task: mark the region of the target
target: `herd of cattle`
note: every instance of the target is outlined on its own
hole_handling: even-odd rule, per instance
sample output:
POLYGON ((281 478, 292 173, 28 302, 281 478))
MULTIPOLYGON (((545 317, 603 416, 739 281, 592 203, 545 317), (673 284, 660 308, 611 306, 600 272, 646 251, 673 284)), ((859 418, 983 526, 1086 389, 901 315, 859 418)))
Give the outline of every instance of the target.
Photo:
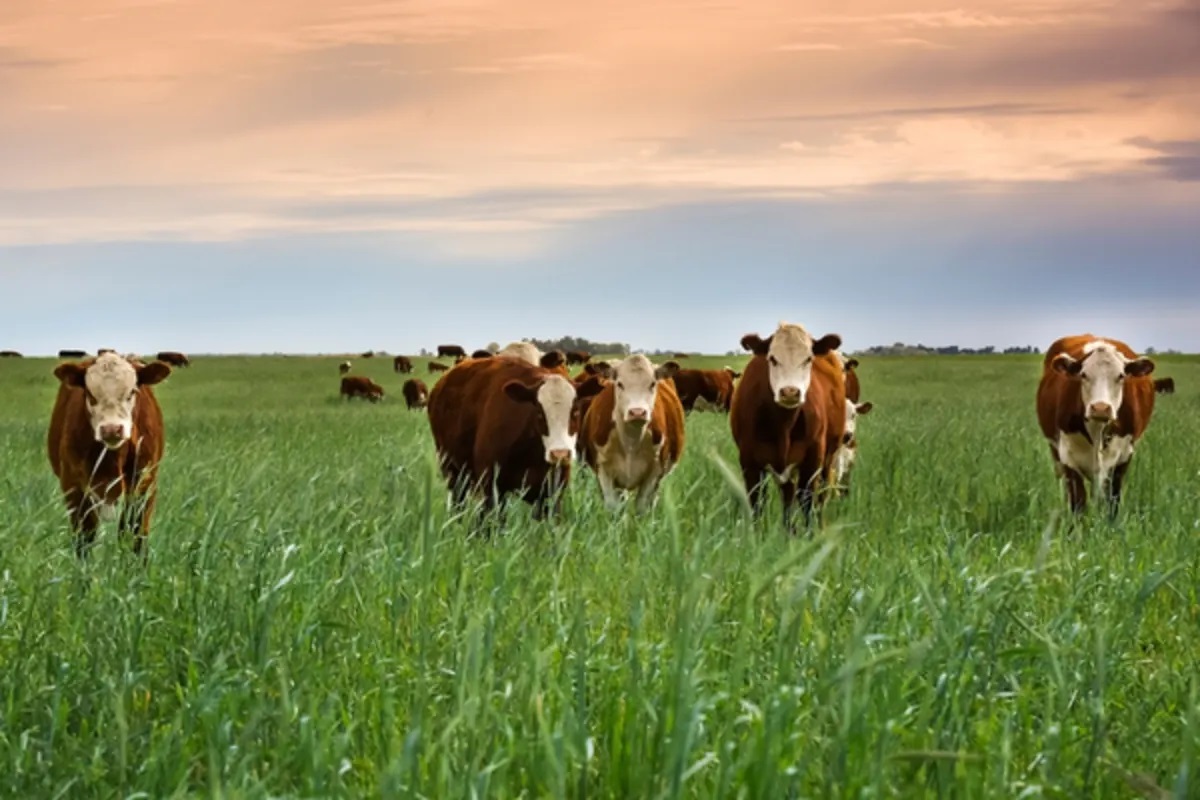
MULTIPOLYGON (((754 514, 760 514, 769 482, 779 485, 785 527, 791 529, 797 504, 807 519, 829 497, 847 492, 857 449, 857 418, 871 411, 872 403, 862 403, 856 360, 842 356, 838 334, 813 338, 803 326, 782 322, 770 337, 748 334, 740 342, 752 355, 743 371, 683 369, 674 359, 658 366, 640 353, 613 363, 592 361, 587 353, 541 352, 529 342, 516 342, 497 352, 477 351, 468 356, 459 346, 439 346, 439 356, 454 359, 430 391, 418 378, 404 382, 406 405, 426 410, 441 468, 454 505, 461 507, 474 495, 490 510, 512 493, 530 503, 537 518, 558 511, 574 460, 582 460, 596 476, 606 507, 617 508, 624 492, 633 494, 639 511, 652 507, 662 481, 681 460, 685 444, 684 414, 702 403, 728 413, 744 481, 754 514), (566 367, 577 364, 583 368, 573 376, 566 367)), ((189 359, 184 354, 165 352, 149 363, 109 351, 81 362, 59 363, 54 373, 60 383, 48 431, 49 460, 62 488, 81 557, 93 543, 100 519, 117 515, 121 533, 134 535, 134 552, 143 552, 157 493, 156 470, 165 445, 162 414, 152 388, 189 359)), ((1156 395, 1175 390, 1171 378, 1151 380, 1154 364, 1119 341, 1088 335, 1059 338, 1046 352, 1037 398, 1038 419, 1072 510, 1084 511, 1088 481, 1115 515, 1136 444, 1148 427, 1156 395)), ((379 400, 384 390, 367 378, 348 375, 343 363, 342 395, 379 400)), ((414 370, 409 358, 396 356, 393 369, 404 374, 414 370)))

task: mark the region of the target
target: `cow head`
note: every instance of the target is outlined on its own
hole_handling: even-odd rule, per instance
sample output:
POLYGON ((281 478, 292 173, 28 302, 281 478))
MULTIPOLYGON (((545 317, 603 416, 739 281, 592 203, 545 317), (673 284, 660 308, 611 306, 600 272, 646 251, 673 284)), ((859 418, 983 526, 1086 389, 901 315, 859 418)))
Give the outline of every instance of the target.
POLYGON ((845 400, 846 410, 845 422, 843 438, 843 444, 849 445, 855 442, 857 418, 867 414, 872 410, 873 404, 869 402, 857 405, 848 399, 845 400))
POLYGON ((55 370, 55 376, 65 385, 84 389, 86 406, 96 441, 103 443, 108 449, 118 449, 132 436, 133 414, 139 388, 159 383, 170 374, 170 366, 158 361, 136 365, 113 352, 97 358, 90 366, 76 363, 60 364, 55 370))
POLYGON ((1053 369, 1079 381, 1084 415, 1089 422, 1113 422, 1123 402, 1124 381, 1128 377, 1142 377, 1150 375, 1154 369, 1154 362, 1146 358, 1128 359, 1112 344, 1102 341, 1094 341, 1085 346, 1083 357, 1080 361, 1065 353, 1058 354, 1052 363, 1053 369))
POLYGON ((602 388, 599 381, 590 380, 580 386, 578 390, 565 378, 559 375, 549 375, 533 383, 511 380, 504 385, 503 390, 509 398, 516 402, 534 404, 537 409, 537 426, 542 439, 546 461, 555 465, 569 463, 575 451, 579 420, 576 412, 579 399, 595 394, 602 388))
POLYGON ((674 375, 678 370, 678 364, 672 362, 656 367, 645 355, 637 354, 619 361, 613 366, 614 396, 614 422, 643 426, 651 420, 657 395, 658 382, 674 375))
POLYGON ((756 334, 748 334, 740 340, 743 348, 767 359, 769 370, 769 381, 775 402, 783 408, 796 409, 804 403, 811 381, 813 360, 815 356, 824 355, 840 346, 841 340, 837 334, 828 334, 815 341, 801 325, 781 322, 774 334, 764 340, 756 334))

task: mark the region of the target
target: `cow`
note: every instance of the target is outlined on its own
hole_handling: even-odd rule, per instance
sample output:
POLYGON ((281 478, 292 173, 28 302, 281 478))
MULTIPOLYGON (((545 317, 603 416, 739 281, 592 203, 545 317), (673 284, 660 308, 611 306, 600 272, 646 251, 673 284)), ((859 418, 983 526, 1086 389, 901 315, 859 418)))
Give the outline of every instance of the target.
POLYGON ((442 364, 438 362, 430 361, 427 366, 428 372, 431 373, 444 372, 450 369, 449 365, 442 364))
POLYGON ((484 349, 479 349, 474 351, 473 351, 470 357, 474 359, 483 359, 490 358, 494 355, 491 351, 484 349))
POLYGON ((846 397, 854 403, 858 403, 861 398, 861 389, 856 369, 859 364, 858 359, 851 357, 847 357, 840 351, 835 351, 835 356, 842 368, 844 375, 846 397))
POLYGON ((161 361, 174 367, 186 367, 190 366, 190 359, 185 354, 174 351, 161 351, 156 356, 157 360, 161 361))
POLYGON ((368 351, 361 352, 360 357, 364 359, 369 359, 374 357, 375 355, 374 351, 368 351))
POLYGON ((13 350, 4 350, 0 352, 0 358, 21 358, 23 357, 21 353, 17 351, 13 350))
POLYGON ((561 488, 567 484, 578 431, 580 398, 600 391, 598 379, 576 389, 567 379, 561 366, 549 369, 509 357, 467 361, 446 374, 430 392, 428 407, 430 425, 441 466, 456 505, 464 504, 472 491, 482 494, 484 509, 494 509, 511 493, 517 493, 533 507, 536 518, 558 509, 561 488))
POLYGON ((344 361, 339 364, 339 374, 344 375, 348 374, 352 367, 351 361, 344 361))
POLYGON ((410 378, 403 383, 402 388, 402 394, 408 409, 421 409, 426 407, 428 399, 428 390, 426 384, 418 378, 410 378))
POLYGON ((655 502, 660 481, 670 473, 681 457, 685 441, 684 412, 670 377, 679 367, 673 361, 658 367, 642 354, 635 354, 613 365, 613 376, 594 397, 589 405, 580 428, 579 445, 585 461, 595 473, 606 505, 611 510, 618 508, 620 490, 636 493, 636 507, 639 512, 649 511, 655 502))
POLYGON ((413 365, 411 361, 408 357, 401 355, 396 355, 393 360, 393 364, 394 372, 399 373, 413 373, 413 365))
POLYGON ((577 383, 585 381, 592 376, 596 376, 602 378, 610 378, 612 374, 612 367, 609 361, 598 361, 585 364, 582 369, 572 380, 577 383))
POLYGON ((97 356, 103 355, 107 353, 114 353, 117 351, 112 348, 101 348, 97 350, 97 356))
POLYGON ((1107 497, 1110 516, 1117 516, 1123 484, 1137 444, 1151 421, 1156 391, 1151 375, 1156 365, 1149 358, 1138 357, 1128 345, 1118 340, 1085 334, 1060 338, 1051 345, 1043 358, 1043 374, 1037 392, 1037 413, 1041 430, 1049 445, 1056 472, 1065 484, 1068 503, 1073 512, 1082 513, 1088 504, 1085 480, 1093 483, 1093 492, 1107 497))
POLYGON ((857 404, 847 396, 845 403, 845 422, 842 440, 832 459, 832 483, 838 493, 844 496, 849 493, 850 486, 849 475, 857 456, 857 419, 869 413, 873 407, 872 402, 857 404))
POLYGON ((781 322, 773 335, 765 338, 749 333, 740 340, 743 348, 753 353, 732 396, 730 422, 751 507, 756 515, 760 514, 765 496, 765 479, 771 475, 780 485, 785 529, 792 526, 791 512, 797 496, 806 521, 810 521, 818 489, 830 477, 832 458, 843 436, 845 421, 845 389, 842 369, 831 352, 841 344, 840 336, 831 333, 815 340, 802 325, 781 322))
POLYGON ((61 359, 79 359, 86 358, 88 354, 83 350, 64 349, 58 352, 58 357, 61 359))
POLYGON ((1175 384, 1173 378, 1167 377, 1166 378, 1156 379, 1154 380, 1153 384, 1156 394, 1173 394, 1175 391, 1175 384))
POLYGON ((568 350, 565 354, 567 366, 574 365, 581 365, 586 363, 590 360, 591 356, 590 352, 579 350, 568 350))
POLYGON ((460 361, 466 358, 466 352, 461 346, 452 344, 438 345, 437 350, 437 357, 441 357, 454 358, 456 362, 460 361))
POLYGON ((341 379, 340 396, 346 399, 362 398, 374 403, 384 399, 384 389, 369 378, 361 376, 345 376, 341 379))
POLYGON ((709 407, 725 412, 729 411, 733 393, 736 373, 730 368, 715 370, 684 369, 671 360, 667 365, 674 365, 675 369, 672 379, 676 391, 686 414, 690 413, 701 401, 709 407))
POLYGON ((684 352, 677 352, 673 354, 673 358, 677 360, 689 358, 689 354, 684 352))
POLYGON ((53 472, 58 478, 75 536, 76 555, 83 559, 94 542, 100 520, 117 514, 119 505, 119 531, 122 536, 133 534, 133 551, 146 559, 145 541, 148 536, 157 496, 157 468, 163 456, 165 437, 162 412, 151 387, 168 377, 172 369, 166 363, 135 364, 112 352, 88 361, 60 363, 53 372, 60 383, 47 435, 47 450, 53 472))

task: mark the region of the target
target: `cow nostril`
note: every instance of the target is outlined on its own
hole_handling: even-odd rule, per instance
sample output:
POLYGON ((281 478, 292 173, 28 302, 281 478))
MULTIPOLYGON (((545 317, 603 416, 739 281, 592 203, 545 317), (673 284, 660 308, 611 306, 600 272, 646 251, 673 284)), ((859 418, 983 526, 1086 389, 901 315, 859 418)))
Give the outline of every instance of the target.
POLYGON ((548 452, 548 457, 550 462, 556 464, 571 460, 571 450, 567 449, 555 449, 548 452))

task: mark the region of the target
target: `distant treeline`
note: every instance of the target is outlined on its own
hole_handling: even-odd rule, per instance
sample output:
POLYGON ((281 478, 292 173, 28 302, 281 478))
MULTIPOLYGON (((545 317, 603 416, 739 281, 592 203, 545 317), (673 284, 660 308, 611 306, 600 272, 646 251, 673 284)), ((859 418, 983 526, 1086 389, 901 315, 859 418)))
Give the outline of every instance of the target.
POLYGON ((611 354, 628 355, 631 347, 626 343, 610 342, 596 342, 580 337, 564 336, 559 338, 546 340, 535 338, 531 338, 527 340, 544 352, 557 349, 564 351, 585 351, 592 354, 611 354))
POLYGON ((912 345, 899 342, 890 345, 877 345, 858 352, 865 355, 880 356, 915 355, 993 355, 998 353, 1034 355, 1042 353, 1039 348, 1032 346, 1018 346, 1008 347, 999 352, 994 346, 987 346, 979 348, 961 347, 953 345, 931 347, 920 344, 912 345))

